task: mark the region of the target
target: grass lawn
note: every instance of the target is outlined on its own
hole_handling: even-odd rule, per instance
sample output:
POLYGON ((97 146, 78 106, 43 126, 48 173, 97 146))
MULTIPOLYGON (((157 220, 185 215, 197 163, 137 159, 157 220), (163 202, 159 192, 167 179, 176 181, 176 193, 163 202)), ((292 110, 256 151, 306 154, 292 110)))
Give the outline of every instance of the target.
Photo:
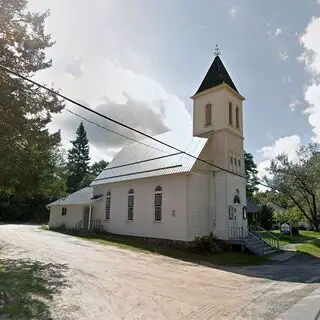
POLYGON ((4 291, 8 301, 1 305, 0 313, 9 317, 9 319, 51 319, 49 305, 54 295, 59 293, 66 284, 64 273, 66 266, 60 264, 42 263, 36 261, 16 259, 0 259, 0 291, 4 291))
POLYGON ((320 232, 310 231, 299 230, 299 234, 298 236, 282 235, 279 230, 274 230, 276 231, 271 232, 278 237, 280 244, 280 246, 285 245, 291 243, 297 243, 309 241, 313 241, 315 239, 320 238, 320 232))
POLYGON ((303 253, 308 254, 313 256, 318 257, 320 258, 320 240, 315 240, 311 243, 299 245, 297 248, 297 251, 303 253))
POLYGON ((252 254, 237 252, 227 252, 208 254, 201 254, 189 252, 181 250, 148 243, 142 240, 124 236, 89 235, 85 236, 81 236, 81 238, 108 246, 114 246, 122 249, 145 253, 149 253, 157 254, 185 261, 198 263, 203 262, 220 265, 244 266, 262 264, 268 260, 264 257, 260 257, 252 254))

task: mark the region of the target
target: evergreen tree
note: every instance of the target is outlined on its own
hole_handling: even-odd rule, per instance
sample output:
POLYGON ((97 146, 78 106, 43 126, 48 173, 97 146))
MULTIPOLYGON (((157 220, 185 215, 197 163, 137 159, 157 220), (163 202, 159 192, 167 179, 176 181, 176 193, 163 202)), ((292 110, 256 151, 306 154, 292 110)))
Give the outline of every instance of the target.
POLYGON ((253 155, 252 154, 248 152, 244 152, 245 170, 246 175, 247 179, 246 192, 248 197, 252 199, 254 192, 258 191, 257 184, 258 186, 258 181, 257 172, 258 174, 257 166, 254 161, 253 159, 253 155))
POLYGON ((81 184, 83 180, 89 171, 89 163, 90 159, 89 154, 89 147, 87 135, 83 123, 81 122, 76 132, 76 139, 71 142, 73 146, 68 153, 68 165, 67 165, 69 173, 68 182, 67 180, 68 191, 71 193, 76 191, 81 188, 81 184))

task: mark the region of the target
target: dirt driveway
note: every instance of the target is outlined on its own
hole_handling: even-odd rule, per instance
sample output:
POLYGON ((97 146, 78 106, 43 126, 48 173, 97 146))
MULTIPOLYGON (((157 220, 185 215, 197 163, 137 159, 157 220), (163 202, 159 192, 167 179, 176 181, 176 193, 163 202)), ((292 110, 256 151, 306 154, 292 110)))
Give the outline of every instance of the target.
POLYGON ((19 266, 19 261, 37 261, 37 269, 48 280, 41 290, 50 293, 50 299, 45 299, 40 293, 30 292, 29 299, 38 299, 43 311, 43 319, 109 319, 113 320, 124 319, 273 319, 303 297, 307 295, 320 286, 320 261, 299 256, 281 264, 273 264, 256 267, 213 268, 197 264, 188 263, 158 255, 138 253, 100 245, 69 236, 42 230, 35 226, 11 225, 0 225, 0 258, 10 260, 13 268, 19 266))

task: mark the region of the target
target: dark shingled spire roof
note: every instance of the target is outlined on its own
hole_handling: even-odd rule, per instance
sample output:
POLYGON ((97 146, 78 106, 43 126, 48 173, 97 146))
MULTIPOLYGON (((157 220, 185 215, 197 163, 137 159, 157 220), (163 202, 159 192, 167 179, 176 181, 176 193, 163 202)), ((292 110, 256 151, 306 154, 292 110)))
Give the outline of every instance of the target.
POLYGON ((201 92, 224 83, 228 84, 232 89, 239 93, 232 80, 218 55, 217 55, 214 60, 207 73, 199 88, 196 93, 197 94, 201 92))

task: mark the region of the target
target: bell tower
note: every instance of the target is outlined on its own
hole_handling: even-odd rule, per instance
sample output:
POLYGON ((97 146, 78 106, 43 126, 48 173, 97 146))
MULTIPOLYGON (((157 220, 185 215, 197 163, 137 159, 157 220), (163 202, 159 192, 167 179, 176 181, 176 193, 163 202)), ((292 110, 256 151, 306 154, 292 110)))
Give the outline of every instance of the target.
POLYGON ((245 216, 246 204, 246 183, 244 166, 243 129, 243 101, 246 99, 240 94, 223 64, 220 58, 220 53, 217 46, 214 60, 209 69, 196 93, 191 97, 193 100, 193 136, 209 138, 205 149, 201 157, 217 166, 216 168, 210 168, 213 172, 212 186, 211 187, 215 194, 212 198, 212 231, 221 238, 228 239, 228 233, 231 227, 241 227, 247 225, 245 216))

